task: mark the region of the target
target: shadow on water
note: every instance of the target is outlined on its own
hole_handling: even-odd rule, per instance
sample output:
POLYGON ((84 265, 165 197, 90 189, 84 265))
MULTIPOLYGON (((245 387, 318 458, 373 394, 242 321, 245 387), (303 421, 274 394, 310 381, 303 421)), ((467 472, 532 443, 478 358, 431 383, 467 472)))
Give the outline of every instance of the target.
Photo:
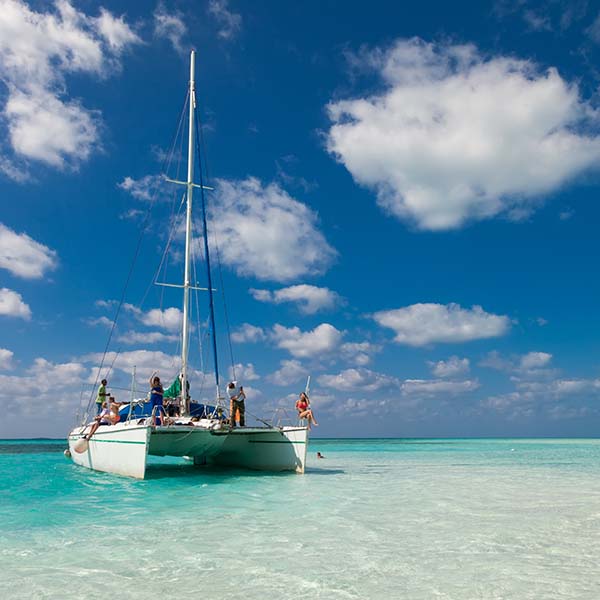
POLYGON ((342 469, 336 468, 329 469, 325 468, 310 467, 305 470, 305 475, 336 475, 343 474, 346 472, 342 469))
MULTIPOLYGON (((171 464, 155 464, 147 466, 145 480, 176 479, 183 479, 204 478, 213 482, 224 481, 235 478, 243 478, 248 479, 269 477, 270 478, 277 478, 298 477, 297 473, 291 471, 277 472, 272 472, 247 469, 231 468, 219 466, 204 466, 200 467, 189 464, 181 464, 177 465, 171 464)), ((335 475, 345 473, 340 469, 307 468, 304 476, 321 475, 335 475)))

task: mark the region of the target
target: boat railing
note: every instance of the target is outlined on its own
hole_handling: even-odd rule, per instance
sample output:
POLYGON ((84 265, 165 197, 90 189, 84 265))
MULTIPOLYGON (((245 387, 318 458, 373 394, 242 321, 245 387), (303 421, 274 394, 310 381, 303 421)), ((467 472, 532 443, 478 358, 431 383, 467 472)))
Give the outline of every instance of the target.
POLYGON ((306 419, 297 419, 296 413, 290 415, 290 411, 288 409, 280 407, 280 408, 275 409, 271 422, 276 423, 276 427, 289 426, 300 426, 304 425, 303 421, 306 419))

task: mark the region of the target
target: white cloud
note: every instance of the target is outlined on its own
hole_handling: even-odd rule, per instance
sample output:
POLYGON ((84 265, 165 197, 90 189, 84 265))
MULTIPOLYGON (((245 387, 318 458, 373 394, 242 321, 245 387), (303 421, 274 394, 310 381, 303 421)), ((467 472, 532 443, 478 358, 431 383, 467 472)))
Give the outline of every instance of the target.
POLYGON ((480 362, 481 366, 513 374, 511 379, 516 382, 524 380, 539 379, 548 379, 556 377, 557 371, 548 367, 552 359, 552 354, 544 352, 533 351, 522 355, 513 355, 508 358, 504 358, 496 351, 492 351, 486 355, 484 359, 480 362))
POLYGON ((265 340, 266 336, 264 331, 261 327, 254 326, 248 323, 243 323, 236 331, 232 332, 231 337, 232 340, 237 343, 251 342, 252 343, 265 340))
POLYGON ((402 383, 401 389, 403 396, 424 397, 440 395, 449 395, 453 396, 474 391, 480 387, 479 382, 472 380, 459 381, 439 380, 407 380, 402 383))
POLYGON ((271 333, 271 337, 278 347, 289 351, 294 357, 299 358, 311 357, 329 353, 336 349, 340 343, 344 334, 328 323, 323 323, 316 327, 311 331, 303 332, 297 327, 287 328, 279 324, 274 325, 271 333))
MULTIPOLYGON (((131 345, 140 343, 141 344, 149 344, 169 342, 175 342, 179 340, 179 335, 171 335, 156 331, 144 332, 128 331, 118 336, 117 341, 131 345)), ((112 327, 112 322, 107 319, 107 320, 112 327)))
POLYGON ((218 36, 226 40, 230 40, 240 31, 242 23, 242 18, 240 14, 232 12, 229 8, 228 4, 228 0, 209 0, 208 7, 208 12, 216 19, 220 26, 218 33, 218 36))
POLYGON ((242 383, 248 381, 254 381, 260 379, 260 377, 255 371, 255 366, 251 363, 244 364, 240 363, 236 363, 233 369, 230 366, 229 370, 229 374, 230 378, 242 383))
POLYGON ((112 329, 113 325, 113 320, 103 316, 96 318, 88 318, 84 319, 85 323, 90 326, 101 326, 108 329, 112 329))
POLYGON ((280 368, 267 377, 269 381, 278 386, 286 386, 295 383, 308 376, 308 370, 303 366, 301 362, 292 358, 291 360, 284 360, 280 361, 280 368))
POLYGON ((13 352, 9 350, 4 348, 0 348, 0 370, 8 370, 13 368, 13 362, 12 362, 14 354, 13 352))
POLYGON ((468 372, 470 367, 470 361, 466 358, 461 359, 456 356, 452 356, 446 361, 440 361, 436 362, 428 361, 428 364, 434 376, 442 378, 453 377, 468 372))
POLYGON ((105 9, 101 7, 100 16, 96 20, 98 31, 105 39, 110 47, 117 52, 121 52, 127 45, 132 44, 140 43, 141 39, 135 34, 125 22, 123 16, 117 18, 105 9))
POLYGON ((20 294, 7 288, 0 288, 0 316, 9 316, 30 320, 31 316, 31 309, 23 300, 20 294))
POLYGON ((55 269, 57 265, 57 256, 55 251, 36 241, 24 233, 18 234, 0 222, 0 268, 4 268, 17 276, 28 279, 42 278, 46 271, 55 269))
POLYGON ((185 49, 182 41, 187 32, 187 28, 183 20, 183 16, 180 12, 176 11, 169 13, 161 2, 157 7, 154 13, 154 32, 156 37, 160 37, 168 39, 178 53, 184 53, 185 49))
POLYGON ((453 303, 446 305, 431 303, 421 303, 402 308, 376 312, 372 316, 377 323, 394 331, 395 335, 394 341, 400 344, 405 344, 413 346, 422 346, 433 343, 455 343, 501 336, 505 334, 510 328, 510 321, 508 317, 487 313, 479 306, 474 306, 470 309, 464 309, 453 303))
POLYGON ((333 101, 327 107, 332 126, 328 132, 327 148, 350 172, 357 182, 376 191, 379 205, 391 214, 427 230, 442 230, 460 227, 467 221, 485 219, 503 213, 523 216, 531 212, 542 197, 555 191, 589 168, 597 166, 600 158, 600 139, 597 135, 600 113, 581 98, 576 83, 567 83, 553 67, 544 72, 532 62, 501 56, 487 59, 472 45, 436 45, 415 38, 396 42, 391 48, 363 54, 354 62, 379 74, 386 88, 379 94, 349 100, 333 101))
POLYGON ((341 355, 347 361, 352 362, 359 366, 364 366, 370 363, 372 355, 381 351, 381 346, 366 341, 364 342, 353 342, 345 343, 340 346, 341 355))
POLYGON ((45 415, 57 412, 61 414, 63 428, 69 426, 65 424, 66 410, 70 409, 74 412, 67 416, 72 419, 80 393, 81 387, 85 382, 85 377, 87 370, 82 364, 74 362, 56 364, 42 358, 36 358, 25 376, 15 375, 0 375, 0 401, 6 405, 10 404, 12 413, 9 418, 14 415, 35 417, 30 423, 32 427, 45 415), (47 384, 52 381, 52 385, 47 384))
POLYGON ((306 275, 322 273, 331 263, 337 254, 317 228, 317 215, 304 204, 296 200, 274 182, 265 186, 256 178, 251 177, 240 181, 217 180, 216 206, 213 206, 211 227, 219 242, 222 262, 234 268, 241 275, 255 277, 262 280, 285 281, 306 275))
MULTIPOLYGON (((166 354, 160 351, 137 350, 117 353, 115 352, 108 352, 104 358, 104 367, 105 371, 112 364, 114 369, 130 375, 135 366, 138 378, 142 381, 147 380, 153 371, 157 371, 163 383, 170 384, 171 380, 177 375, 180 367, 180 357, 166 354)), ((94 366, 99 365, 103 357, 103 353, 92 353, 82 357, 81 361, 85 363, 93 363, 94 366)))
MULTIPOLYGON (((65 75, 73 73, 85 73, 103 77, 119 69, 119 57, 126 47, 141 41, 121 17, 117 18, 103 8, 99 17, 91 17, 75 9, 68 0, 56 0, 54 8, 45 13, 32 11, 25 2, 18 0, 0 0, 0 75, 8 91, 3 111, 13 152, 18 156, 39 161, 55 167, 76 166, 87 158, 98 145, 99 131, 99 114, 85 108, 76 100, 66 100, 65 75)), ((9 159, 3 156, 3 165, 9 159)))
POLYGON ((173 332, 178 332, 181 330, 183 315, 180 309, 173 307, 162 309, 152 309, 146 312, 130 304, 125 304, 124 308, 131 313, 143 324, 150 327, 158 327, 173 332))
POLYGON ((400 388, 402 384, 399 379, 363 368, 353 369, 347 369, 335 375, 322 375, 318 377, 318 383, 323 386, 335 389, 341 391, 358 391, 371 392, 383 389, 387 389, 391 390, 400 388))
POLYGON ((482 408, 488 408, 503 414, 510 419, 518 419, 529 418, 543 414, 552 419, 564 419, 580 417, 592 411, 597 415, 598 411, 595 407, 589 405, 590 400, 597 400, 600 396, 600 379, 555 379, 547 381, 517 381, 517 390, 489 397, 481 402, 482 408))
POLYGON ((164 184, 164 181, 162 177, 157 175, 147 175, 137 180, 128 176, 124 178, 122 182, 118 184, 118 187, 128 192, 135 198, 139 200, 150 201, 154 199, 164 184))
POLYGON ((11 145, 18 154, 61 168, 65 166, 65 162, 68 158, 75 159, 79 162, 87 160, 93 149, 98 136, 97 114, 85 109, 76 102, 65 102, 52 94, 40 89, 37 93, 13 91, 10 95, 5 107, 5 112, 10 132, 11 145))
POLYGON ((304 284, 286 287, 275 291, 271 291, 262 289, 250 289, 250 292, 255 299, 259 301, 280 304, 286 302, 297 303, 300 312, 307 314, 313 314, 322 310, 332 310, 341 300, 338 294, 327 288, 304 284))
POLYGON ((547 353, 543 352, 529 352, 521 357, 520 362, 520 368, 526 370, 531 369, 535 369, 544 367, 548 365, 552 358, 552 354, 547 353))

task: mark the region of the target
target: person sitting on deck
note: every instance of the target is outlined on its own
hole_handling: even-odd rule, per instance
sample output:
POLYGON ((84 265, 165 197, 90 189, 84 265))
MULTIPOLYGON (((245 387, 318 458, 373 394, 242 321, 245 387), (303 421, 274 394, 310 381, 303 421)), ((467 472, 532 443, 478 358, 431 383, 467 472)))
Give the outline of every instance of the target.
POLYGON ((155 417, 154 425, 163 425, 163 416, 164 412, 163 403, 163 388, 159 377, 157 376, 155 371, 150 378, 150 387, 151 385, 150 399, 152 411, 155 417))
POLYGON ((110 405, 110 408, 107 407, 107 403, 103 401, 101 412, 95 417, 95 421, 92 426, 88 434, 84 435, 84 439, 90 439, 101 425, 113 425, 119 422, 120 418, 118 406, 116 403, 110 405))
POLYGON ((301 392, 300 396, 295 405, 298 412, 298 417, 301 419, 307 419, 308 423, 308 429, 311 429, 311 423, 318 427, 318 424, 315 419, 311 408, 310 407, 310 402, 308 396, 305 392, 301 392))
POLYGON ((245 427, 245 400, 246 396, 242 386, 237 387, 237 381, 233 381, 228 384, 227 389, 230 400, 230 425, 233 429, 236 425, 236 414, 239 410, 239 427, 245 427))

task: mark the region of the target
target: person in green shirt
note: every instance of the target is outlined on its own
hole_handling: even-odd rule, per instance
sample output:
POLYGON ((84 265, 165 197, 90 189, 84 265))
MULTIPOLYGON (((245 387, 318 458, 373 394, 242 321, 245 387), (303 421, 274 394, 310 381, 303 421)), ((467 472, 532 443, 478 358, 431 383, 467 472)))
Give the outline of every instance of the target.
POLYGON ((106 391, 107 380, 103 379, 99 387, 97 396, 96 400, 97 408, 97 414, 101 413, 103 401, 107 400, 107 396, 109 396, 106 391))

